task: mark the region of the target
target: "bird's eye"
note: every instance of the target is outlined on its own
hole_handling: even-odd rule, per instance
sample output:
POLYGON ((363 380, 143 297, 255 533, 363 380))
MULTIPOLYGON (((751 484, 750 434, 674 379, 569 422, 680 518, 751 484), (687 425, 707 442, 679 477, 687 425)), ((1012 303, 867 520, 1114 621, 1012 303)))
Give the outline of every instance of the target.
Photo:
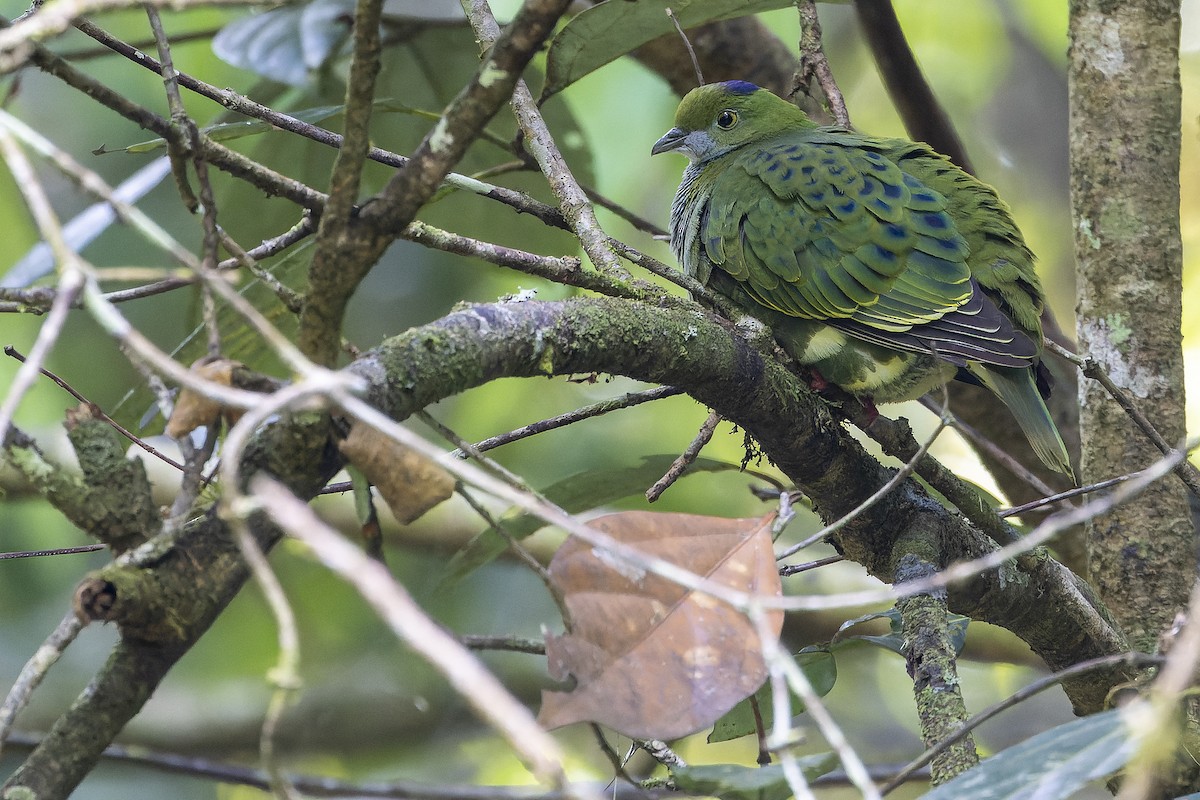
POLYGON ((737 124, 738 120, 738 116, 737 112, 730 109, 725 109, 720 112, 716 120, 717 126, 724 130, 729 130, 737 124))

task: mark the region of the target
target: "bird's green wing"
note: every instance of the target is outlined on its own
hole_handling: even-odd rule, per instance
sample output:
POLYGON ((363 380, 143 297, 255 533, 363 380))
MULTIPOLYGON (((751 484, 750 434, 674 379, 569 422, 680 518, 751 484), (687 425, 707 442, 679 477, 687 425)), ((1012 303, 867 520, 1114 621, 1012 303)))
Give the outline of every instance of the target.
POLYGON ((704 255, 714 266, 732 275, 755 301, 788 315, 825 321, 857 337, 910 351, 936 352, 952 361, 978 360, 1010 366, 1029 366, 1037 347, 1018 331, 973 282, 968 260, 971 251, 948 210, 946 198, 879 151, 838 142, 836 138, 816 130, 740 150, 715 174, 699 232, 704 255))
POLYGON ((957 167, 924 144, 898 139, 872 140, 882 155, 904 165, 904 170, 946 197, 948 210, 968 243, 972 275, 1006 315, 1013 319, 1019 328, 1039 342, 1041 338, 1041 316, 1044 304, 1043 292, 1034 264, 1034 255, 1025 243, 1008 207, 992 188, 957 167))

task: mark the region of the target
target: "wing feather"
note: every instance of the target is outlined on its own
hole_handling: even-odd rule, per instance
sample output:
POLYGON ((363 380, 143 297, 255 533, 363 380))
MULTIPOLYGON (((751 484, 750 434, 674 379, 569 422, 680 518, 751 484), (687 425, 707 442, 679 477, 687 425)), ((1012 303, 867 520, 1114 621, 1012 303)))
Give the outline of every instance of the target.
POLYGON ((798 133, 735 156, 734 161, 714 176, 699 234, 704 256, 739 282, 753 299, 784 314, 827 322, 858 339, 913 352, 933 352, 958 365, 970 360, 1003 366, 1030 366, 1037 357, 1038 343, 1018 329, 972 277, 968 261, 970 249, 948 209, 945 197, 881 152, 809 133, 798 133))

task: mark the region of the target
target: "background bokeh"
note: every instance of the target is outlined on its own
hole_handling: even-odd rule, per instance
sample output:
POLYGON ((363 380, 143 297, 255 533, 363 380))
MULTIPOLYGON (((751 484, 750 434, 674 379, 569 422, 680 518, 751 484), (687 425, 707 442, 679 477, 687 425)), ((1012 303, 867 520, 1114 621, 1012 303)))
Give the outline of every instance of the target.
MULTIPOLYGON (((359 779, 519 783, 529 778, 509 751, 478 724, 435 674, 398 644, 352 591, 288 542, 271 556, 301 622, 304 690, 280 732, 287 766, 359 779)), ((1007 198, 1034 251, 1062 328, 1071 331, 1074 305, 1067 179, 1066 4, 1031 0, 895 0, 901 22, 939 97, 962 134, 979 174, 1007 198)), ((129 742, 253 764, 275 651, 275 626, 257 589, 249 586, 173 673, 126 734, 129 742)), ((640 215, 664 225, 683 162, 649 157, 650 144, 669 127, 676 100, 662 80, 624 58, 574 85, 544 108, 580 180, 640 215)), ((387 557, 397 576, 435 617, 457 632, 538 635, 543 625, 556 630, 557 614, 538 581, 514 563, 500 561, 449 587, 441 581, 447 557, 485 526, 455 499, 406 529, 389 523, 387 557)), ((530 287, 544 300, 569 296, 575 291, 489 265, 398 242, 353 299, 346 335, 362 348, 444 314, 458 302, 484 302, 530 287)), ((646 455, 677 452, 689 442, 708 411, 688 398, 674 398, 607 416, 494 451, 499 460, 540 488, 578 472, 629 467, 646 455)), ((904 762, 920 750, 908 679, 899 656, 864 645, 838 651, 839 680, 828 699, 853 744, 870 763, 904 762)), ((119 151, 150 136, 44 75, 27 70, 8 108, 114 185, 161 153, 92 155, 100 146, 119 151)), ((6 686, 66 610, 79 577, 106 560, 99 554, 0 561, 0 685, 6 686)), ((443 402, 431 412, 465 438, 477 439, 643 386, 602 375, 597 380, 502 380, 443 402)), ((1189 370, 1189 432, 1200 432, 1200 126, 1200 0, 1187 0, 1185 8, 1182 203, 1185 260, 1184 330, 1189 370)), ((437 112, 478 62, 472 36, 463 29, 438 29, 389 49, 379 97, 437 112)), ((140 381, 115 346, 83 313, 77 313, 47 365, 98 404, 138 421, 147 407, 143 396, 121 401, 140 381)), ((857 31, 849 4, 821 4, 826 46, 856 127, 873 135, 905 135, 857 31)), ((577 254, 570 237, 482 198, 454 193, 425 210, 421 218, 451 230, 548 254, 577 254)), ((1004 632, 973 623, 962 673, 969 709, 976 711, 1019 688, 1038 672, 1026 649, 1004 632)), ((116 638, 113 629, 93 626, 71 647, 19 721, 21 729, 43 730, 84 686, 116 638)), ((262 793, 128 766, 103 765, 75 797, 243 798, 262 793)), ((293 110, 339 102, 333 76, 304 91, 269 85, 217 59, 203 40, 173 50, 178 68, 293 110)), ((0 551, 69 547, 86 542, 57 513, 7 480, 0 506, 0 551)), ((760 514, 765 508, 746 491, 752 479, 734 471, 690 477, 671 489, 655 508, 730 516, 760 514)), ((244 245, 279 233, 296 221, 292 206, 220 180, 218 198, 222 220, 244 245)), ((190 337, 199 317, 195 294, 179 292, 122 306, 132 323, 166 349, 190 337)), ((331 151, 280 132, 237 141, 236 147, 320 188, 330 168, 331 151)), ((986 755, 1070 717, 1062 693, 1051 692, 985 725, 977 740, 986 755)), ((9 174, 0 168, 0 276, 27 254, 38 238, 9 174)), ((60 423, 71 398, 45 380, 24 399, 16 422, 65 459, 60 423)), ((113 55, 78 61, 93 75, 162 114, 165 110, 161 81, 113 55)), ((87 248, 84 255, 100 267, 158 266, 160 256, 133 233, 116 226, 87 248)), ((546 682, 541 658, 504 654, 483 656, 532 705, 546 682)), ((140 204, 187 244, 197 246, 200 227, 183 210, 168 180, 140 204)), ((394 110, 376 115, 374 141, 398 152, 410 151, 429 122, 394 110)), ((678 749, 691 762, 753 762, 755 745, 749 739, 711 747, 698 735, 678 749)), ((863 612, 793 616, 786 631, 794 648, 829 639, 840 620, 863 612)), ((843 589, 872 582, 854 565, 838 565, 788 582, 795 591, 843 589)), ((568 729, 578 774, 607 780, 610 769, 596 754, 588 731, 568 729)), ((27 352, 42 320, 34 315, 0 315, 0 341, 27 352)), ((89 202, 45 164, 39 167, 61 217, 70 218, 89 202)), ((168 16, 171 33, 217 28, 240 12, 209 9, 168 16)), ((605 230, 669 262, 669 250, 603 210, 605 230)), ((989 486, 962 444, 947 434, 934 448, 952 467, 989 486)), ((146 39, 144 15, 125 11, 96 19, 104 27, 129 41, 146 39)), ((742 459, 743 436, 725 423, 704 454, 734 464, 742 459)), ((353 532, 351 499, 335 496, 317 502, 322 514, 353 532)), ((479 170, 505 159, 499 148, 479 142, 460 171, 479 170)), ((799 36, 794 11, 763 15, 787 42, 799 36)), ((95 43, 75 32, 51 43, 56 52, 86 54, 95 43)), ((933 428, 926 411, 912 403, 883 412, 910 416, 919 432, 933 428)), ((550 200, 534 174, 496 179, 550 200)), ((204 99, 188 98, 189 109, 203 124, 222 110, 204 99)), ((307 262, 304 252, 277 268, 294 280, 307 262)), ((800 538, 816 518, 803 512, 786 535, 800 538)), ((369 169, 367 192, 381 185, 389 173, 376 165, 369 169)), ((0 359, 0 387, 8 387, 17 363, 0 359)), ((0 0, 0 13, 11 19, 25 9, 13 0, 0 0)), ((512 122, 498 118, 491 129, 503 140, 512 135, 512 122)), ((149 465, 167 498, 172 475, 149 465)), ((22 751, 11 747, 0 764, 7 775, 22 751)), ((271 361, 251 347, 245 357, 270 370, 271 361)), ((557 540, 545 531, 535 540, 545 553, 557 540)), ((517 6, 511 1, 494 3, 502 19, 517 6)), ((825 749, 814 729, 810 749, 825 749)), ((616 507, 643 507, 635 496, 616 507)))

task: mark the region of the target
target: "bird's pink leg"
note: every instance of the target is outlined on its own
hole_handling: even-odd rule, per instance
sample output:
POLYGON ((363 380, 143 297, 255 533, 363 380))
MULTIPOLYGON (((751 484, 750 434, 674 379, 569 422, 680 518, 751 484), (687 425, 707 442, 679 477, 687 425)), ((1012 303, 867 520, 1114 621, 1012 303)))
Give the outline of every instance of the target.
POLYGON ((864 410, 866 427, 870 427, 879 416, 879 412, 871 396, 862 396, 857 398, 862 405, 864 410))

